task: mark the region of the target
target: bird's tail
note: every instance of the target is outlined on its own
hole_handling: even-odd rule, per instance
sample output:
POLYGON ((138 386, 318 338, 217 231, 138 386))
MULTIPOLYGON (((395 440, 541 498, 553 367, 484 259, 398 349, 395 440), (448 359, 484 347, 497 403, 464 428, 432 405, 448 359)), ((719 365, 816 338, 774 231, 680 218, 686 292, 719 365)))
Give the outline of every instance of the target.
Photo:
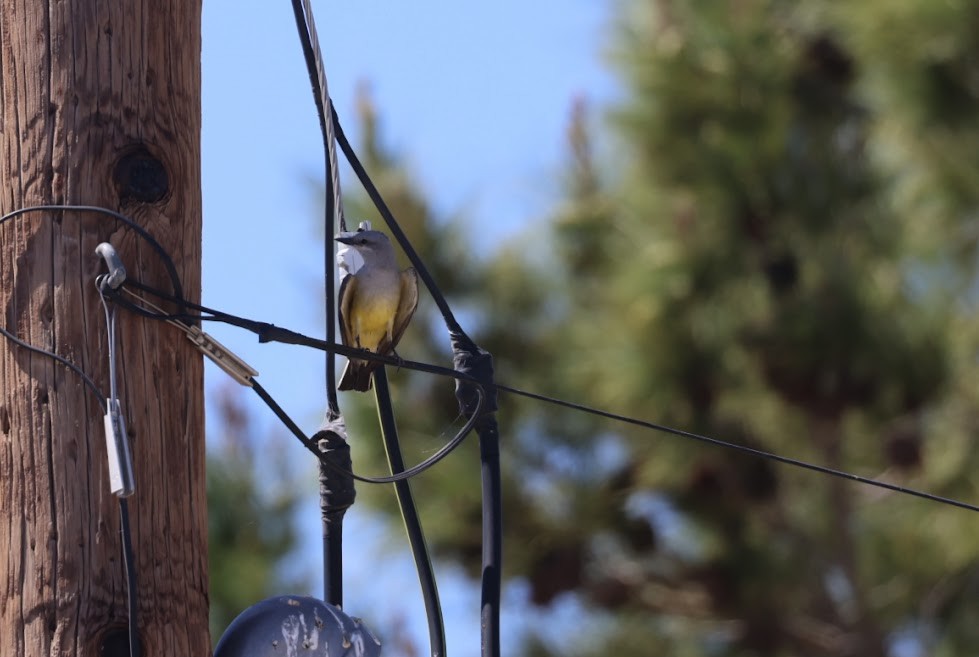
POLYGON ((369 361, 350 359, 347 363, 337 389, 341 391, 353 390, 363 392, 369 391, 372 386, 372 373, 376 364, 369 361))

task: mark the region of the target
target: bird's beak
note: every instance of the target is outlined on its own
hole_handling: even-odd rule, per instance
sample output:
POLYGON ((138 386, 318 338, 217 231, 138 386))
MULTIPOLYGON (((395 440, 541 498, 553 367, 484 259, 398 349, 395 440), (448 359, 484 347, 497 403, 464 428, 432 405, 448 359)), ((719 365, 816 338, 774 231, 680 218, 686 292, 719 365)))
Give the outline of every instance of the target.
POLYGON ((334 239, 340 243, 350 245, 354 243, 354 239, 357 234, 356 232, 344 232, 336 235, 334 239))

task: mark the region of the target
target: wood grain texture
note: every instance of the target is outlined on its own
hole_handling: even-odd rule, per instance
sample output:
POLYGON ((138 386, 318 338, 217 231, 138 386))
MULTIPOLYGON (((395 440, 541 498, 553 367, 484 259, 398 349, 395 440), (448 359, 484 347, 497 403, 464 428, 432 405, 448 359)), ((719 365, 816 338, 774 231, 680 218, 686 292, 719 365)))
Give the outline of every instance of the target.
MULTIPOLYGON (((106 206, 132 216, 171 252, 189 299, 199 298, 201 246, 200 156, 200 0, 0 0, 0 210, 5 213, 30 204, 65 203, 106 206), (138 202, 112 178, 119 158, 140 151, 162 163, 170 186, 158 202, 138 202)), ((117 500, 109 491, 101 412, 93 396, 69 370, 0 339, 0 610, 0 656, 96 655, 107 630, 124 627, 127 616, 117 500)), ((120 318, 121 396, 134 452, 137 492, 130 500, 137 568, 141 636, 146 656, 208 655, 205 485, 201 357, 172 327, 124 314, 120 318)), ((113 243, 132 277, 170 291, 170 284, 158 256, 130 231, 106 218, 70 213, 31 214, 0 227, 0 321, 24 340, 54 351, 78 364, 108 392, 105 322, 93 281, 103 268, 93 251, 101 240, 113 243)))

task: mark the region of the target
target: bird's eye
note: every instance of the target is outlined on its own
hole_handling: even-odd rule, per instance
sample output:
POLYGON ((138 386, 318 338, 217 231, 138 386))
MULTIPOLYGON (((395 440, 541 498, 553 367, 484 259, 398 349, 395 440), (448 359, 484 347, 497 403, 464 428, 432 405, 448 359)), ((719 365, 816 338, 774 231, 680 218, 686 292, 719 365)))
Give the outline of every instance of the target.
POLYGON ((365 238, 361 238, 358 242, 362 245, 366 245, 368 242, 369 241, 365 238))

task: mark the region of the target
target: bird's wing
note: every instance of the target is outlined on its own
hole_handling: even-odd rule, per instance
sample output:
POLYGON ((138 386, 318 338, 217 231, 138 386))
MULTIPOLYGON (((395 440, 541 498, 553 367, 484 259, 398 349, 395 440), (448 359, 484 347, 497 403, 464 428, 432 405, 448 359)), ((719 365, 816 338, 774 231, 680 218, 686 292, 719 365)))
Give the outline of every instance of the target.
POLYGON ((339 301, 338 308, 338 317, 342 343, 347 346, 357 347, 356 339, 351 334, 351 328, 346 320, 350 313, 350 307, 356 292, 357 284, 356 276, 352 275, 348 275, 343 278, 340 286, 338 297, 339 301))
POLYGON ((418 302, 418 291, 417 274, 415 268, 409 268, 401 273, 401 291, 399 303, 392 327, 392 341, 390 345, 385 345, 383 349, 379 349, 379 353, 387 353, 394 350, 414 313, 418 302))

